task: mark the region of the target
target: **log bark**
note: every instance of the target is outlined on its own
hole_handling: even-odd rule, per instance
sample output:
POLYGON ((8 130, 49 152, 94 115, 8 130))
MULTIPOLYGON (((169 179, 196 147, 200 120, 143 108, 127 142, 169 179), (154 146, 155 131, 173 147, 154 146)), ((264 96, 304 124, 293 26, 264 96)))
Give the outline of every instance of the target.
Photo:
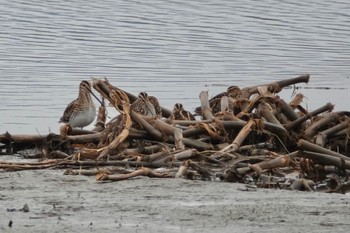
POLYGON ((342 158, 327 154, 319 153, 308 151, 300 151, 298 157, 301 157, 311 159, 316 163, 326 165, 332 165, 337 167, 341 169, 350 169, 350 160, 348 159, 346 160, 342 158))
POLYGON ((252 94, 254 94, 258 93, 258 87, 263 86, 267 86, 269 92, 274 93, 279 93, 284 87, 299 83, 308 83, 310 76, 309 74, 305 74, 298 77, 274 82, 267 84, 259 85, 251 87, 243 88, 242 91, 245 98, 249 98, 252 94))
POLYGON ((155 172, 148 168, 144 167, 145 168, 142 168, 133 172, 126 174, 110 175, 105 173, 101 173, 96 175, 96 180, 99 181, 120 181, 135 177, 140 176, 147 176, 153 178, 171 178, 175 176, 165 173, 161 173, 155 172))
POLYGON ((304 136, 307 138, 312 139, 317 133, 319 131, 322 129, 323 129, 331 123, 334 123, 339 121, 340 113, 330 113, 328 114, 317 121, 313 122, 304 132, 304 136))
POLYGON ((332 111, 334 107, 335 106, 330 103, 327 103, 327 104, 313 111, 308 114, 301 117, 300 117, 292 122, 286 124, 285 127, 288 130, 293 130, 298 127, 304 122, 312 117, 327 111, 332 111))
POLYGON ((341 154, 327 149, 320 146, 307 141, 302 139, 300 139, 297 144, 298 144, 298 147, 303 150, 308 151, 319 153, 326 154, 336 157, 346 160, 350 160, 350 158, 346 156, 341 154))
POLYGON ((211 108, 209 104, 208 92, 206 91, 202 91, 199 96, 200 97, 201 105, 201 111, 202 115, 205 120, 213 120, 214 118, 211 108))

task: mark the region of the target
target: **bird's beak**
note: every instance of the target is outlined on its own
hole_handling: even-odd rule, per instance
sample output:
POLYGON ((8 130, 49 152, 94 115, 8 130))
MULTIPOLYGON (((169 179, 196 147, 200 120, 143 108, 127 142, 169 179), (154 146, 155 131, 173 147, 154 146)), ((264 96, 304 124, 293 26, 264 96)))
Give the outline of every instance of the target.
POLYGON ((99 103, 103 106, 104 106, 104 103, 92 92, 93 91, 89 89, 89 91, 99 103))

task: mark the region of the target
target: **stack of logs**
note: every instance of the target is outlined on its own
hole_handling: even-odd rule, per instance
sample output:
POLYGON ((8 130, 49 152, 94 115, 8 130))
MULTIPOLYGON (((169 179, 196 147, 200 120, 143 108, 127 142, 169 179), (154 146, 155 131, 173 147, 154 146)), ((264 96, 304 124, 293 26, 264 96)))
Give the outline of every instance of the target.
MULTIPOLYGON (((308 83, 310 77, 306 74, 299 77, 257 86, 242 88, 242 95, 234 101, 234 112, 226 108, 214 114, 206 91, 200 92, 201 114, 194 120, 175 120, 170 110, 162 107, 162 118, 143 116, 133 111, 129 106, 138 98, 110 84, 107 79, 93 81, 93 87, 109 104, 117 109, 120 114, 106 123, 105 107, 101 105, 95 129, 91 131, 62 126, 60 134, 51 134, 43 136, 0 134, 1 154, 14 154, 21 150, 35 149, 29 157, 34 158, 28 162, 0 161, 0 170, 13 171, 28 169, 66 168, 65 174, 74 175, 95 175, 98 181, 116 181, 142 175, 151 177, 196 179, 246 183, 249 190, 257 187, 345 193, 350 191, 350 183, 348 177, 350 173, 350 161, 348 145, 349 125, 349 112, 333 112, 333 105, 328 103, 310 112, 302 106, 303 94, 296 94, 291 102, 287 103, 277 95, 283 88, 300 83, 308 83)), ((222 107, 229 99, 225 95, 221 100, 222 107)))

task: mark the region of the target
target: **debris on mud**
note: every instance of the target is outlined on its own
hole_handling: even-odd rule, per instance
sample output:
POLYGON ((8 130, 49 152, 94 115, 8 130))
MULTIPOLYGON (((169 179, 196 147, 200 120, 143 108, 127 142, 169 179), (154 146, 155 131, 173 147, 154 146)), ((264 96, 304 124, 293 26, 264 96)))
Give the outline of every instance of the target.
POLYGON ((186 111, 182 103, 176 103, 172 111, 160 105, 156 97, 141 92, 137 97, 113 85, 106 79, 95 79, 92 86, 103 98, 94 130, 86 130, 63 125, 60 130, 60 134, 36 135, 12 135, 7 132, 0 136, 0 149, 2 154, 14 154, 24 150, 33 149, 36 153, 26 156, 26 162, 0 161, 0 168, 4 171, 13 171, 29 169, 66 169, 65 174, 95 176, 97 181, 118 181, 137 176, 195 179, 245 183, 250 187, 345 193, 350 191, 349 112, 344 111, 334 112, 332 103, 328 103, 312 111, 308 111, 303 105, 303 95, 299 93, 288 103, 278 95, 285 87, 301 83, 308 83, 310 76, 306 74, 299 77, 251 87, 229 86, 226 91, 210 98, 205 90, 199 96, 201 105, 194 112, 186 111), (120 113, 106 123, 106 102, 120 113))

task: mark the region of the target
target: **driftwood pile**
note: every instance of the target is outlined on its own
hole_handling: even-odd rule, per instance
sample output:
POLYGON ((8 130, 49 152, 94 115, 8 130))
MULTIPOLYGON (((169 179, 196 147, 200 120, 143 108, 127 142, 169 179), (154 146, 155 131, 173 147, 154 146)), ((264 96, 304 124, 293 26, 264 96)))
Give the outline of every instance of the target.
POLYGON ((171 110, 162 107, 162 117, 144 116, 133 111, 130 106, 138 98, 110 84, 107 79, 93 81, 93 88, 120 113, 107 123, 105 106, 101 106, 95 129, 91 131, 73 128, 68 125, 62 126, 60 135, 52 134, 43 136, 0 134, 1 154, 13 154, 23 150, 34 149, 30 155, 26 154, 25 158, 34 158, 28 162, 0 161, 0 168, 4 171, 14 171, 28 169, 66 168, 65 174, 74 175, 95 175, 98 181, 117 181, 139 176, 195 179, 247 183, 247 191, 256 187, 345 193, 350 191, 349 177, 350 172, 349 133, 349 112, 333 112, 333 105, 328 103, 310 112, 302 106, 303 94, 296 94, 291 102, 287 103, 277 95, 283 88, 300 83, 309 83, 309 75, 241 89, 241 95, 233 99, 226 95, 217 96, 222 110, 213 112, 213 100, 209 100, 207 91, 200 93, 200 115, 195 120, 187 119, 177 120, 171 110))

